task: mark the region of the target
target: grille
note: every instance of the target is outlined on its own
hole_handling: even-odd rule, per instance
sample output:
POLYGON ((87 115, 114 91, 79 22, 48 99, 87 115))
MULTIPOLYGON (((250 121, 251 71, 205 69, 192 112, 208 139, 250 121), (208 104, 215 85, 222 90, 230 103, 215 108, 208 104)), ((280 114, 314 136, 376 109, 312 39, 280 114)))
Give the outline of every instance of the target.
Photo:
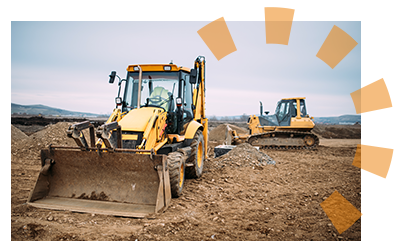
POLYGON ((136 146, 140 145, 141 142, 143 137, 143 132, 126 131, 122 131, 122 134, 125 135, 137 135, 137 139, 135 140, 122 140, 122 147, 124 148, 131 149, 135 149, 136 147, 136 146))

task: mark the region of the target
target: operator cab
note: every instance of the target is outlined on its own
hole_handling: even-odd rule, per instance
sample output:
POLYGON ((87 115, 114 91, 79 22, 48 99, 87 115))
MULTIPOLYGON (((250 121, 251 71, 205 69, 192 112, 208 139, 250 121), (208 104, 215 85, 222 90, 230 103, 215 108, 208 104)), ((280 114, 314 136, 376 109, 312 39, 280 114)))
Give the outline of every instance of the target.
POLYGON ((300 117, 306 117, 307 113, 305 104, 305 100, 304 98, 294 98, 292 99, 283 99, 277 103, 277 108, 276 106, 275 114, 279 123, 280 126, 289 126, 290 124, 291 118, 297 116, 297 100, 299 99, 300 107, 300 117))
POLYGON ((139 72, 129 72, 127 78, 122 105, 122 110, 123 112, 142 107, 156 107, 161 108, 165 111, 171 111, 175 109, 174 100, 178 97, 179 85, 179 79, 178 72, 143 72, 141 86, 139 82, 139 72), (141 91, 138 91, 139 87, 141 91), (139 97, 140 101, 138 102, 139 97))
POLYGON ((305 98, 286 98, 288 99, 283 99, 278 102, 276 107, 275 114, 271 115, 263 115, 259 117, 261 127, 262 126, 290 126, 291 118, 297 116, 297 100, 299 100, 300 108, 300 117, 308 117, 305 102, 305 98))
POLYGON ((190 69, 184 68, 169 63, 164 65, 140 65, 142 72, 140 80, 140 74, 139 65, 129 66, 122 100, 121 101, 121 112, 128 112, 133 109, 139 109, 145 107, 153 107, 160 108, 167 112, 167 133, 172 134, 179 134, 183 129, 193 118, 193 112, 192 108, 193 100, 193 85, 189 83, 190 75, 190 69))

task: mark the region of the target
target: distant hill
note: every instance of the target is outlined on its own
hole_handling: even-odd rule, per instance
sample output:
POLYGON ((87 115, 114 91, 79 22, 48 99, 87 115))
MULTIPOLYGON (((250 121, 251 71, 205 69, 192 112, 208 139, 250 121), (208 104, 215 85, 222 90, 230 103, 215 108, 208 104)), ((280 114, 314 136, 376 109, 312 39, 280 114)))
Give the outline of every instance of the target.
POLYGON ((341 115, 343 116, 333 117, 315 117, 314 120, 316 123, 333 124, 355 124, 357 121, 360 125, 361 123, 361 115, 341 115))
MULTIPOLYGON (((41 115, 48 116, 74 117, 103 117, 109 115, 103 115, 91 113, 79 112, 71 111, 55 108, 50 107, 38 104, 39 105, 22 105, 11 103, 11 114, 41 115)), ((357 122, 361 124, 361 115, 341 115, 343 116, 331 117, 314 117, 315 123, 321 124, 354 124, 357 122)), ((242 114, 244 115, 232 116, 213 116, 209 117, 210 120, 219 121, 240 121, 247 122, 248 115, 242 114)))
MULTIPOLYGON (((361 123, 361 115, 341 115, 343 116, 329 117, 314 117, 314 122, 318 124, 344 124, 342 125, 351 124, 355 124, 357 121, 360 125, 361 123)), ((247 120, 249 116, 247 115, 243 115, 239 116, 213 116, 209 117, 210 120, 217 121, 238 121, 247 122, 247 120)))
POLYGON ((80 112, 70 111, 62 109, 54 108, 38 104, 39 105, 23 105, 12 103, 11 104, 11 114, 18 114, 35 115, 39 115, 39 114, 47 116, 63 116, 84 117, 94 117, 105 116, 99 114, 80 112))

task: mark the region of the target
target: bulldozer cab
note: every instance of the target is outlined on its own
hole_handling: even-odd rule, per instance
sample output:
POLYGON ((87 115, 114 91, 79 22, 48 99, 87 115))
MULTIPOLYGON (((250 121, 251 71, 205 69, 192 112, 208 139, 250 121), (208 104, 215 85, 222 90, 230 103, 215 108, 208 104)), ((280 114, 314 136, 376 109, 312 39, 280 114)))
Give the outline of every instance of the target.
POLYGON ((289 126, 291 121, 292 116, 293 117, 306 117, 307 113, 305 104, 305 100, 302 98, 295 98, 291 99, 287 98, 289 99, 283 99, 278 102, 277 105, 275 112, 275 115, 279 124, 279 126, 289 126))
MULTIPOLYGON (((274 115, 262 115, 263 111, 262 103, 260 102, 260 115, 251 115, 248 120, 248 127, 251 135, 246 138, 247 142, 254 146, 284 149, 312 149, 319 145, 319 140, 317 136, 310 131, 316 126, 312 119, 314 118, 308 116, 305 101, 305 97, 299 97, 295 98, 285 98, 278 101, 274 115)), ((244 140, 239 136, 233 136, 233 143, 240 143, 244 140)), ((230 134, 234 135, 235 133, 231 132, 230 134)))

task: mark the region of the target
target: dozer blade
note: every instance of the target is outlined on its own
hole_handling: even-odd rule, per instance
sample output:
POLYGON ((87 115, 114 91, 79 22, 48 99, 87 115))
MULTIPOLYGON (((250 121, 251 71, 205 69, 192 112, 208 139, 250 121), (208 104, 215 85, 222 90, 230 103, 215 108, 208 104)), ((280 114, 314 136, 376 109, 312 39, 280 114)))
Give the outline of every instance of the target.
POLYGON ((37 180, 36 184, 29 197, 28 204, 36 207, 52 209, 131 217, 144 217, 149 214, 155 213, 167 208, 171 200, 169 174, 166 164, 166 156, 115 152, 101 152, 76 150, 58 149, 51 148, 41 151, 42 169, 37 180))

